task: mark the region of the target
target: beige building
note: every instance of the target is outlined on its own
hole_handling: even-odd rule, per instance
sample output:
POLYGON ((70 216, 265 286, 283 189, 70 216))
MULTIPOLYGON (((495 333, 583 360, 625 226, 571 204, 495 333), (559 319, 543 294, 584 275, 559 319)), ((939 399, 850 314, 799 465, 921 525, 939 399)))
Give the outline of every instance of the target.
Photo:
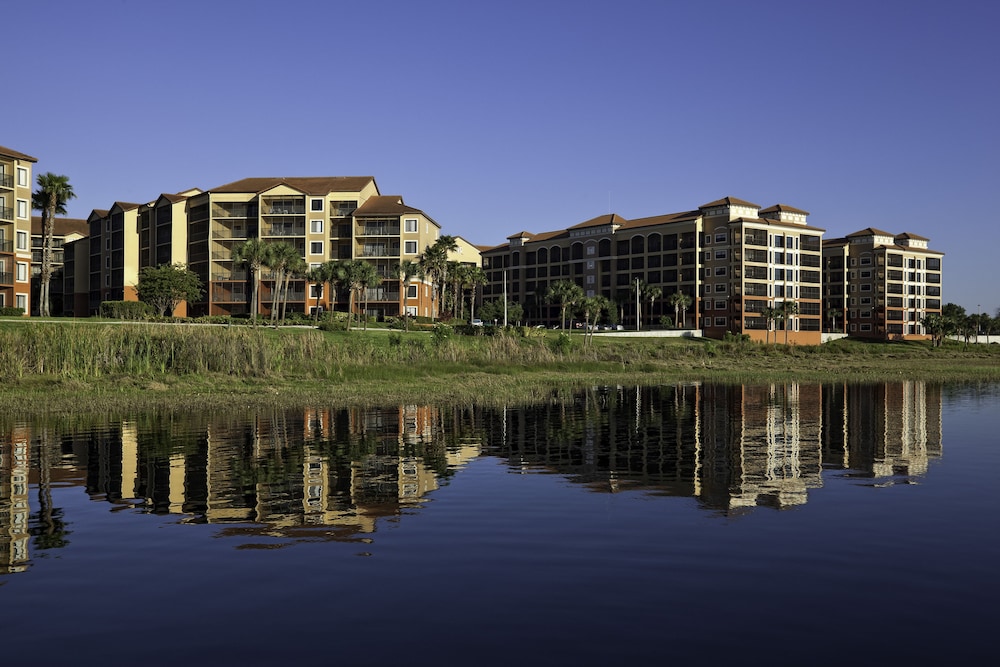
POLYGON ((0 145, 0 307, 20 307, 26 316, 31 310, 30 296, 31 230, 32 166, 38 162, 36 158, 0 145))
MULTIPOLYGON (((59 316, 65 314, 64 299, 65 285, 64 262, 66 244, 86 238, 89 232, 88 220, 67 218, 55 218, 53 222, 52 239, 52 273, 50 277, 50 311, 53 316, 59 316)), ((32 253, 31 276, 31 292, 32 314, 37 315, 39 310, 38 297, 40 286, 43 241, 42 216, 33 216, 31 223, 31 241, 32 253)))
MULTIPOLYGON (((99 310, 100 304, 106 301, 138 301, 135 284, 138 280, 139 252, 138 216, 143 204, 123 202, 115 202, 109 210, 93 210, 88 219, 90 230, 89 313, 96 314, 99 310)), ((75 288, 80 289, 81 285, 77 284, 75 288)))
POLYGON ((528 321, 551 325, 559 323, 559 307, 544 300, 551 284, 564 279, 577 283, 588 296, 602 295, 616 304, 617 317, 625 327, 636 328, 636 282, 660 288, 660 298, 640 304, 643 327, 667 315, 684 328, 703 329, 707 336, 721 338, 727 333, 747 334, 754 340, 776 339, 801 344, 818 344, 821 339, 821 241, 824 230, 807 225, 807 212, 784 205, 765 207, 728 196, 690 211, 629 220, 615 214, 601 216, 562 230, 537 234, 522 231, 508 238, 508 243, 482 251, 489 282, 484 291, 484 299, 508 298, 523 305, 528 321), (778 309, 785 301, 795 304, 792 314, 782 321, 765 317, 766 309, 778 309), (689 298, 689 308, 676 312, 668 299, 678 291, 689 298), (783 329, 780 339, 774 330, 783 329))
POLYGON ((928 315, 942 313, 942 253, 928 248, 928 238, 909 233, 895 234, 872 228, 867 228, 841 238, 828 240, 824 244, 824 308, 828 327, 843 331, 852 336, 880 339, 924 339, 929 337, 921 321, 928 315))
MULTIPOLYGON (((415 259, 440 236, 440 226, 424 212, 406 205, 400 196, 381 196, 373 177, 292 177, 288 178, 248 178, 193 195, 187 200, 188 263, 206 286, 205 300, 190 306, 193 315, 221 315, 250 313, 248 301, 250 292, 246 267, 233 259, 235 249, 251 238, 270 243, 285 242, 294 246, 312 269, 330 260, 364 260, 373 263, 384 282, 369 290, 364 301, 370 315, 398 315, 401 309, 412 309, 418 314, 430 314, 429 286, 419 284, 412 299, 400 300, 399 281, 393 278, 393 268, 406 259, 415 259)), ((338 289, 336 305, 320 286, 297 279, 291 283, 288 312, 308 312, 316 306, 318 295, 320 308, 347 307, 348 293, 338 289)), ((265 270, 259 295, 259 312, 268 313, 274 278, 265 270)))

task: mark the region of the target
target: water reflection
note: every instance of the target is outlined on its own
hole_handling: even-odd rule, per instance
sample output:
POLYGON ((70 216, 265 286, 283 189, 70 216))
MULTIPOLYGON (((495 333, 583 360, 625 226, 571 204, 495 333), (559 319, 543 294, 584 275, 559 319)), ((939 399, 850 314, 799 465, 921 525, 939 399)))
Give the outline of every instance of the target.
POLYGON ((316 408, 258 413, 141 415, 133 419, 11 424, 0 426, 0 573, 24 570, 33 550, 36 556, 72 541, 73 523, 53 501, 53 488, 82 487, 92 500, 158 514, 178 514, 187 522, 223 524, 222 534, 240 536, 243 546, 270 548, 295 539, 367 540, 380 522, 416 507, 473 458, 484 455, 502 458, 513 472, 555 472, 600 493, 636 488, 655 495, 693 497, 712 511, 730 513, 757 506, 784 508, 806 503, 809 489, 822 486, 824 469, 839 469, 884 483, 926 474, 929 460, 941 455, 942 387, 917 381, 879 384, 721 386, 700 384, 653 387, 604 387, 530 406, 504 409, 450 408, 411 405, 377 409, 316 408))

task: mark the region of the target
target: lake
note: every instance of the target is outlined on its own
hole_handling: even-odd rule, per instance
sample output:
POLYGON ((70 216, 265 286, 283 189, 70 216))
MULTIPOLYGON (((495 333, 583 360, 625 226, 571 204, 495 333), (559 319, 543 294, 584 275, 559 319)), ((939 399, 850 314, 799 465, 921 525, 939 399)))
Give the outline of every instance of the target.
POLYGON ((663 664, 867 664, 983 661, 993 654, 999 595, 1000 385, 898 383, 729 386, 696 383, 653 387, 599 387, 573 394, 556 393, 545 403, 504 408, 420 405, 353 408, 334 405, 254 412, 235 406, 224 414, 171 413, 27 420, 0 416, 0 635, 9 664, 268 664, 298 662, 356 665, 663 664))

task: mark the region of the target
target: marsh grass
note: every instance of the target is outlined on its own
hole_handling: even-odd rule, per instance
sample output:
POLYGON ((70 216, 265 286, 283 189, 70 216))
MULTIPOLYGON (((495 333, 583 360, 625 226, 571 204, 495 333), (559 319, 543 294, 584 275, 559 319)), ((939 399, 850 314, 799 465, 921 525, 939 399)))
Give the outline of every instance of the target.
POLYGON ((993 381, 1000 379, 1000 346, 948 344, 936 349, 925 343, 868 343, 844 340, 817 347, 772 345, 693 339, 652 339, 597 337, 585 345, 581 337, 562 334, 435 337, 427 332, 324 332, 309 328, 225 327, 176 325, 52 323, 41 326, 0 324, 0 408, 52 410, 76 409, 84 402, 91 406, 181 404, 213 405, 296 402, 325 398, 359 403, 389 400, 469 400, 481 403, 542 395, 554 388, 599 384, 652 384, 685 380, 709 380, 717 382, 808 381, 904 379, 993 381))

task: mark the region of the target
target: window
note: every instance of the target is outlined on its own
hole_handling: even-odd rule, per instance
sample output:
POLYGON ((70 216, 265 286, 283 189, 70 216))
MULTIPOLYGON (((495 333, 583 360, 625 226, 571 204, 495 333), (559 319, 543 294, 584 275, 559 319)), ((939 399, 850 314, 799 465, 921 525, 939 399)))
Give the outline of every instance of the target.
POLYGON ((594 270, 595 266, 595 261, 593 260, 588 260, 587 263, 587 269, 590 270, 594 270))
POLYGON ((417 298, 418 294, 418 289, 416 285, 408 285, 406 288, 406 298, 413 299, 417 298))
POLYGON ((16 262, 16 280, 19 282, 26 282, 28 279, 28 264, 23 262, 16 262))
POLYGON ((311 241, 310 244, 310 254, 317 255, 322 255, 324 250, 324 245, 322 241, 311 241))
POLYGON ((29 183, 28 170, 22 167, 17 167, 17 185, 23 187, 28 187, 29 183))
POLYGON ((720 293, 725 293, 727 289, 727 285, 724 283, 719 283, 715 285, 715 292, 720 293))
POLYGON ((310 221, 311 229, 311 233, 323 233, 324 229, 324 221, 321 219, 315 219, 310 221))
POLYGON ((724 300, 716 300, 715 303, 715 309, 718 310, 725 310, 727 306, 726 305, 726 301, 724 300))
POLYGON ((310 200, 310 210, 316 212, 322 212, 324 209, 324 200, 321 198, 314 198, 310 200))
POLYGON ((17 217, 24 219, 28 217, 28 204, 27 200, 17 199, 17 217))
POLYGON ((595 283, 595 276, 593 275, 588 275, 586 278, 586 284, 591 285, 595 283))
POLYGON ((404 254, 411 255, 417 255, 417 241, 404 241, 404 254))
POLYGON ((110 269, 111 267, 111 257, 109 256, 107 257, 106 258, 106 268, 110 269))
POLYGON ((418 230, 418 219, 404 219, 404 226, 405 232, 410 233, 416 233, 418 230))
POLYGON ((309 293, 310 298, 315 299, 322 297, 322 285, 318 284, 311 284, 309 289, 310 295, 309 293))
POLYGON ((727 234, 724 232, 721 233, 715 233, 715 241, 718 245, 718 243, 727 243, 727 234))
POLYGON ((774 269, 773 272, 774 276, 774 280, 785 280, 784 269, 774 269))
POLYGON ((595 255, 596 253, 596 246, 594 245, 588 245, 586 249, 586 254, 589 255, 595 255))
POLYGON ((727 321, 725 317, 716 317, 714 321, 715 321, 715 326, 719 327, 723 327, 727 325, 727 321))
POLYGON ((860 272, 860 277, 864 279, 866 278, 870 279, 872 274, 873 273, 869 270, 865 270, 860 272))
POLYGON ((716 250, 715 253, 715 259, 718 260, 726 260, 727 258, 727 251, 725 250, 716 250))
POLYGON ((16 248, 19 250, 26 250, 28 247, 28 237, 26 232, 22 231, 16 231, 16 248))
POLYGON ((860 287, 860 291, 864 292, 868 292, 872 291, 872 287, 871 284, 862 284, 860 287))
POLYGON ((715 275, 718 276, 723 276, 727 275, 727 267, 723 266, 720 266, 715 268, 715 275))

